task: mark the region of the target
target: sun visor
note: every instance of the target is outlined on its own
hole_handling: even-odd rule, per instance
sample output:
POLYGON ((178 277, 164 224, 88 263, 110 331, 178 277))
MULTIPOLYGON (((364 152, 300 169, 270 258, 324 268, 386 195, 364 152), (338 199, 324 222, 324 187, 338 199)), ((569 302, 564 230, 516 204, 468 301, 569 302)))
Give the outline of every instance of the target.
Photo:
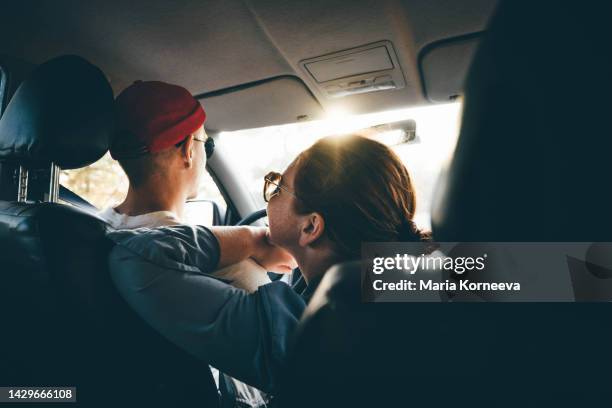
POLYGON ((302 61, 300 65, 306 74, 312 79, 314 84, 322 94, 330 98, 340 98, 352 95, 379 91, 400 89, 405 87, 405 81, 392 43, 387 40, 302 61))
POLYGON ((475 51, 481 37, 480 32, 453 39, 449 39, 436 42, 424 47, 419 56, 419 64, 425 95, 431 102, 438 103, 448 102, 463 94, 463 88, 466 75, 475 51))
POLYGON ((283 76, 200 95, 198 98, 206 110, 207 116, 206 129, 220 131, 229 131, 292 123, 302 120, 322 119, 324 112, 322 107, 306 87, 301 80, 292 76, 283 76))

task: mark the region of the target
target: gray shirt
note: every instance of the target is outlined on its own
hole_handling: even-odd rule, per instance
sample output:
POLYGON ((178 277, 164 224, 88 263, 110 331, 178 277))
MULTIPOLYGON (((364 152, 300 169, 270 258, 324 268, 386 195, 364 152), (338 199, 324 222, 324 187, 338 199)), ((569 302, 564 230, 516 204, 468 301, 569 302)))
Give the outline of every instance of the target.
POLYGON ((197 357, 234 377, 268 392, 274 392, 278 384, 291 336, 305 307, 304 301, 284 282, 273 282, 262 286, 252 294, 230 285, 212 275, 219 261, 219 244, 211 231, 204 227, 183 225, 149 229, 112 231, 108 236, 117 244, 110 254, 109 263, 112 278, 122 296, 141 317, 167 338, 197 357))

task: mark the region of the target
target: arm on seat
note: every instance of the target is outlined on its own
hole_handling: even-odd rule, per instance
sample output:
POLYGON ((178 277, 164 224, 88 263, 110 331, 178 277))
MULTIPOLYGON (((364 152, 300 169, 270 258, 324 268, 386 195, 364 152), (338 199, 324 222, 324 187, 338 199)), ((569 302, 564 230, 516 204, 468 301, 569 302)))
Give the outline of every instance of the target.
POLYGON ((236 378, 269 392, 274 391, 278 383, 277 376, 283 368, 288 343, 305 306, 301 298, 288 286, 280 281, 261 286, 257 291, 251 294, 231 286, 211 274, 217 263, 210 245, 212 232, 202 227, 178 227, 144 230, 137 234, 118 232, 110 235, 117 245, 110 254, 109 263, 112 278, 122 296, 139 315, 164 336, 192 354, 236 378))

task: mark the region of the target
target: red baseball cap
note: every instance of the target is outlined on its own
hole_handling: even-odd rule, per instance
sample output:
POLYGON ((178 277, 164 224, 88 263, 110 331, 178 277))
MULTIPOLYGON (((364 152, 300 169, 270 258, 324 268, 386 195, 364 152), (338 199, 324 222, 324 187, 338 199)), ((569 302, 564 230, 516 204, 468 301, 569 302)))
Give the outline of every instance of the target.
POLYGON ((116 159, 135 157, 147 153, 155 153, 171 147, 182 141, 189 135, 196 131, 205 122, 206 114, 200 103, 183 87, 158 81, 137 81, 120 93, 115 102, 118 132, 110 147, 111 156, 116 159))

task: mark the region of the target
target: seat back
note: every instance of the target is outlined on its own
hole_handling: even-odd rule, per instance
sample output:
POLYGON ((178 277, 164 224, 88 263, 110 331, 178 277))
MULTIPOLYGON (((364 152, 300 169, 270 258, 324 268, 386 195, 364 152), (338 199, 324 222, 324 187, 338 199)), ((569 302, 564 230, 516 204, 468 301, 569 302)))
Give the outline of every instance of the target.
MULTIPOLYGON (((351 262, 334 266, 326 273, 302 317, 289 356, 287 374, 278 399, 280 407, 322 407, 352 406, 365 407, 393 406, 438 407, 459 406, 490 406, 492 402, 509 396, 501 391, 505 386, 504 379, 491 375, 501 368, 496 358, 497 346, 511 330, 504 320, 491 320, 488 312, 471 304, 415 303, 363 303, 361 297, 361 262, 351 262), (473 389, 477 383, 477 395, 465 391, 473 389), (478 405, 478 400, 487 404, 478 405)), ((523 335, 515 332, 513 340, 523 335)))
POLYGON ((612 67, 608 42, 610 31, 601 5, 594 2, 530 2, 520 0, 513 5, 502 3, 476 55, 467 78, 460 135, 453 159, 438 187, 432 211, 433 230, 438 241, 559 241, 574 242, 611 241, 612 220, 609 209, 612 204, 612 191, 608 188, 610 171, 609 158, 611 147, 608 93, 612 88, 608 73, 612 67))
MULTIPOLYGON (((0 383, 10 385, 55 386, 76 386, 78 402, 84 406, 218 406, 217 392, 208 367, 162 337, 136 315, 122 299, 114 287, 107 266, 107 256, 113 244, 106 237, 108 226, 96 216, 70 206, 41 200, 53 196, 48 192, 38 197, 39 188, 30 189, 20 201, 0 201, 0 319, 8 325, 0 339, 0 383)), ((6 177, 1 189, 7 194, 21 189, 11 183, 25 169, 30 175, 53 165, 64 168, 84 166, 100 158, 107 150, 113 130, 113 95, 107 80, 97 68, 78 57, 60 57, 42 65, 20 86, 0 121, 0 159, 5 166, 16 171, 15 177, 6 177)), ((49 173, 44 181, 50 182, 53 178, 49 173)))

